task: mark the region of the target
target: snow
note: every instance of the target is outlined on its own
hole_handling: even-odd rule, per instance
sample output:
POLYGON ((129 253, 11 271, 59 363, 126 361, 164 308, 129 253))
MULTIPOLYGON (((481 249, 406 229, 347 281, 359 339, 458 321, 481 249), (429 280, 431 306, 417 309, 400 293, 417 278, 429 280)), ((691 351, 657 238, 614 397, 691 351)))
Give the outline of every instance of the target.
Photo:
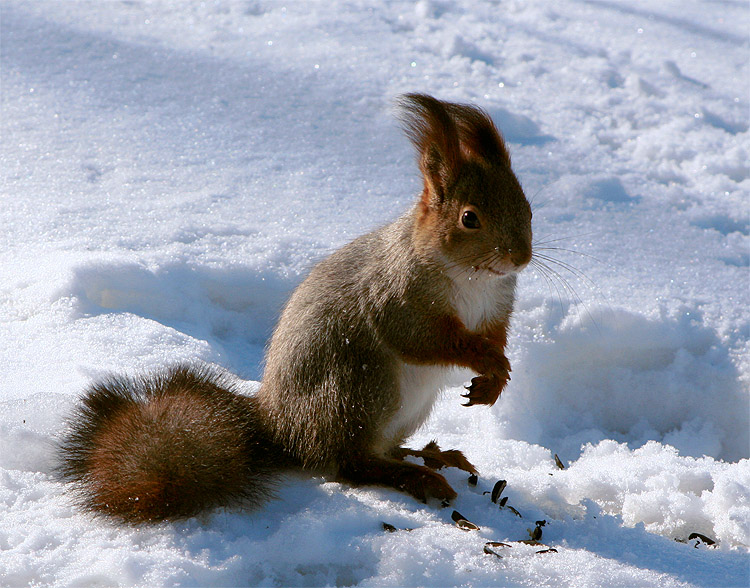
POLYGON ((12 586, 330 585, 745 586, 750 583, 750 355, 749 4, 743 1, 473 0, 413 2, 57 2, 4 0, 0 7, 1 44, 0 247, 0 584, 12 586), (508 139, 516 171, 533 205, 537 252, 557 260, 522 274, 509 351, 514 377, 496 406, 461 408, 457 390, 448 390, 412 446, 432 440, 463 450, 482 473, 476 488, 456 469, 445 474, 460 496, 445 510, 378 487, 357 489, 323 479, 289 474, 279 486, 278 497, 258 512, 219 511, 182 523, 125 529, 78 512, 52 474, 55 442, 82 389, 94 378, 111 371, 134 373, 184 359, 218 363, 246 380, 251 394, 262 375, 262 350, 282 303, 313 263, 357 235, 396 218, 420 190, 413 153, 393 118, 393 98, 405 91, 426 91, 445 99, 478 103, 490 112, 508 139), (504 495, 523 518, 490 502, 488 493, 499 478, 508 482, 504 495), (537 520, 546 520, 542 541, 557 553, 521 543, 537 520), (453 507, 481 529, 466 533, 451 522, 453 507), (696 531, 717 541, 717 548, 681 541, 696 531), (506 541, 500 557, 482 552, 487 541, 506 541), (382 521, 400 529, 386 534, 382 521), (557 470, 554 454, 568 467, 557 470))

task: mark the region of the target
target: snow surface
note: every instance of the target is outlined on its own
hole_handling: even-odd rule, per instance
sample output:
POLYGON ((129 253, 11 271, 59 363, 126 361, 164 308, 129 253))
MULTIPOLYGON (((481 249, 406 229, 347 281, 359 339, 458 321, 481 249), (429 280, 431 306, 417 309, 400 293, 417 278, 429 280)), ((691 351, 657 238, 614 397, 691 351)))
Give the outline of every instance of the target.
POLYGON ((4 2, 0 3, 2 108, 0 203, 0 584, 12 586, 330 585, 747 586, 750 542, 750 354, 749 5, 745 0, 563 1, 530 0, 259 2, 4 2), (262 350, 282 302, 314 262, 355 236, 394 218, 409 205, 420 186, 413 154, 392 117, 393 98, 404 91, 427 91, 445 99, 479 103, 491 112, 509 141, 517 173, 534 205, 537 252, 557 259, 522 276, 510 347, 513 380, 496 407, 461 408, 457 390, 448 390, 414 445, 437 438, 443 447, 460 447, 482 472, 476 489, 455 469, 446 474, 460 495, 453 506, 482 529, 466 533, 451 523, 451 508, 440 509, 381 488, 355 489, 318 478, 290 475, 279 487, 278 498, 256 513, 218 511, 180 524, 123 529, 78 512, 52 475, 54 442, 84 385, 110 371, 133 373, 187 358, 216 363, 246 379, 251 393, 262 374, 262 350), (499 478, 509 481, 504 494, 524 518, 495 506, 485 494, 499 478), (543 541, 558 552, 518 543, 543 518, 543 541), (695 531, 716 539, 718 548, 679 542, 695 531), (507 541, 500 558, 482 551, 485 541, 507 541), (383 532, 382 521, 411 531, 383 532), (554 453, 569 467, 556 470, 554 453))

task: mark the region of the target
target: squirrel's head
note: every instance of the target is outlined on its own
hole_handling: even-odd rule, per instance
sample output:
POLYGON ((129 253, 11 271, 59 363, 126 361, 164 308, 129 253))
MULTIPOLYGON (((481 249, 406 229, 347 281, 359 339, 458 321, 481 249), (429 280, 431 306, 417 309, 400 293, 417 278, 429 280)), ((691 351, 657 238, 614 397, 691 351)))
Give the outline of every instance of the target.
POLYGON ((531 208, 511 167, 510 158, 500 134, 487 113, 475 106, 444 102, 423 94, 405 94, 399 101, 404 129, 417 150, 424 181, 424 188, 417 207, 414 239, 418 252, 451 268, 468 269, 502 275, 519 272, 531 261, 531 208))

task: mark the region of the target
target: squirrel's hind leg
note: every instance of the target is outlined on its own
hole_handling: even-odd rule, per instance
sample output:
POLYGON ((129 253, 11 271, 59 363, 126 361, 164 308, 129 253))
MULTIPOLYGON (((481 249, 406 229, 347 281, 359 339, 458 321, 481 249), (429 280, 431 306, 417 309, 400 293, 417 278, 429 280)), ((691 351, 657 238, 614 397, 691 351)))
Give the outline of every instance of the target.
POLYGON ((373 456, 367 456, 349 460, 339 468, 338 477, 342 480, 358 486, 367 485, 377 485, 389 487, 405 492, 425 503, 429 497, 441 500, 453 500, 457 494, 442 475, 438 474, 427 467, 388 458, 373 456))
POLYGON ((443 467, 455 467, 464 471, 474 474, 478 473, 474 465, 470 462, 466 458, 460 450, 441 450, 436 441, 433 440, 429 443, 421 450, 400 447, 392 452, 393 457, 401 460, 407 456, 412 456, 422 458, 426 467, 437 470, 443 467))

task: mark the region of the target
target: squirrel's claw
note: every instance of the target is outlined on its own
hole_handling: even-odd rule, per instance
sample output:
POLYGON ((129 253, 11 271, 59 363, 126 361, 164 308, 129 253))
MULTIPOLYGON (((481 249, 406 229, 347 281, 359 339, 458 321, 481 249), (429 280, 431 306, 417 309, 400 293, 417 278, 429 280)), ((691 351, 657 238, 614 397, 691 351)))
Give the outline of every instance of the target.
POLYGON ((466 398, 470 400, 466 403, 462 403, 462 406, 472 406, 473 404, 471 400, 471 388, 472 387, 468 386, 463 387, 470 392, 469 393, 459 395, 463 398, 466 398))
POLYGON ((510 378, 507 372, 501 375, 496 374, 486 375, 481 375, 473 378, 471 385, 465 388, 469 393, 463 394, 461 396, 468 399, 467 403, 461 404, 464 406, 471 406, 479 404, 494 405, 510 378))

